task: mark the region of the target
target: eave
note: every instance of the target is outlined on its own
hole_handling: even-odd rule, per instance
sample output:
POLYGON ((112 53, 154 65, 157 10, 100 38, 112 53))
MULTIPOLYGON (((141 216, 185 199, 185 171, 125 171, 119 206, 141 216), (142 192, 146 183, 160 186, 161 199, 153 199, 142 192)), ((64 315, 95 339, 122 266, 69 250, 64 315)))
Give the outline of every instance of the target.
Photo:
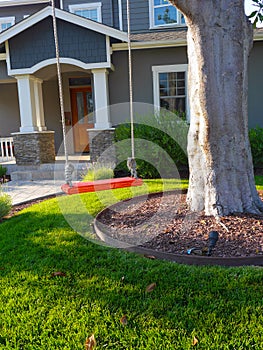
POLYGON ((47 0, 3 0, 1 1, 0 2, 0 7, 20 6, 23 5, 31 5, 41 3, 48 3, 51 1, 47 0))

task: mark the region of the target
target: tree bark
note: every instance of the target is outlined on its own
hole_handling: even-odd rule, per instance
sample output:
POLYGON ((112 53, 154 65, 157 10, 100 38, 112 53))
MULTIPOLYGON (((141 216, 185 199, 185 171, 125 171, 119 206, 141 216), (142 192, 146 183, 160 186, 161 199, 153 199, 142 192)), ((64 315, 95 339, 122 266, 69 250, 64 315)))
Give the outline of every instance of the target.
POLYGON ((171 1, 185 16, 188 27, 187 41, 189 66, 188 70, 188 87, 190 103, 191 117, 190 128, 188 138, 188 151, 190 174, 187 200, 191 211, 200 211, 205 210, 206 215, 223 216, 238 212, 258 213, 263 212, 263 204, 259 197, 255 187, 252 159, 248 135, 248 116, 247 99, 248 77, 248 57, 253 41, 253 32, 252 27, 245 15, 243 0, 219 0, 215 1, 207 0, 194 0, 188 1, 175 0, 171 1))

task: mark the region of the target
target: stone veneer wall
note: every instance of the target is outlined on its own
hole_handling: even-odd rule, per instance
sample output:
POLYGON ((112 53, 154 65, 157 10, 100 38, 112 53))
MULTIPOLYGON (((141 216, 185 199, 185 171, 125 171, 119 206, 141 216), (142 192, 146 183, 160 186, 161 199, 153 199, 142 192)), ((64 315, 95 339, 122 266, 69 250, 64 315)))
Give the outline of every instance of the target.
POLYGON ((96 162, 99 160, 100 163, 116 165, 116 154, 114 144, 114 130, 116 130, 112 128, 112 129, 103 130, 99 130, 93 129, 88 130, 89 137, 90 151, 90 158, 91 162, 96 162))
POLYGON ((20 133, 13 134, 14 144, 14 151, 17 165, 37 165, 45 163, 51 163, 55 161, 54 131, 48 131, 46 132, 20 133))

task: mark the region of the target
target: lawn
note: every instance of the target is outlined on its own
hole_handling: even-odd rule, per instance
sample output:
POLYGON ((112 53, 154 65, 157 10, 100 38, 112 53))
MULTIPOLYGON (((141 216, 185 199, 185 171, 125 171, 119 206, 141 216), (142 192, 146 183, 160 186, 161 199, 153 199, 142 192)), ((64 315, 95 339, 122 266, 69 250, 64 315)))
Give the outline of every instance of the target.
MULTIPOLYGON (((64 217, 84 235, 93 238, 91 224, 95 214, 106 205, 115 201, 148 192, 178 188, 179 184, 177 180, 168 180, 163 187, 162 181, 146 181, 144 187, 116 190, 111 192, 91 193, 78 196, 66 196, 45 201, 24 210, 17 215, 0 224, 0 304, 1 309, 0 332, 0 349, 25 350, 85 349, 85 340, 93 333, 97 342, 97 349, 133 350, 138 349, 183 349, 216 349, 224 350, 263 349, 263 269, 259 267, 227 268, 221 267, 201 267, 181 265, 174 263, 149 259, 119 250, 102 246, 84 238, 71 228, 64 217), (157 284, 149 293, 146 287, 153 283, 157 284)), ((263 188, 263 178, 259 177, 256 182, 263 188)), ((187 187, 186 180, 181 187, 187 187)))

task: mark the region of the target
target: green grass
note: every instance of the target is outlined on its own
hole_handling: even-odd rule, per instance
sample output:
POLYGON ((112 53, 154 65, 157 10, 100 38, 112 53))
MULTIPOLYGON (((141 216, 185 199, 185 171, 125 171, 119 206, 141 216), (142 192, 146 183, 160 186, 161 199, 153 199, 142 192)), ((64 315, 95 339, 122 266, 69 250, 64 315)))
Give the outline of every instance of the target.
MULTIPOLYGON (((84 232, 92 235, 90 224, 95 214, 103 207, 109 203, 148 191, 158 191, 163 189, 162 180, 145 181, 144 187, 116 190, 113 196, 110 192, 92 193, 79 196, 71 196, 48 200, 24 210, 18 215, 0 224, 0 307, 1 311, 0 326, 0 349, 25 350, 85 349, 84 340, 94 332, 97 343, 97 349, 131 350, 138 349, 199 349, 238 350, 263 349, 263 269, 258 267, 231 268, 186 266, 163 261, 151 260, 116 249, 104 247, 86 240, 69 227, 61 211, 84 232), (155 289, 150 293, 145 292, 146 287, 153 282, 157 284, 155 289), (127 315, 128 323, 125 327, 119 320, 123 315, 127 315), (67 275, 53 277, 52 273, 60 271, 67 275), (194 336, 198 338, 198 343, 194 348, 192 344, 194 336)), ((163 187, 167 190, 178 187, 178 180, 168 180, 163 187)), ((257 183, 262 182, 262 177, 257 179, 257 183)))
POLYGON ((263 190, 263 176, 255 176, 256 185, 258 190, 263 190))

